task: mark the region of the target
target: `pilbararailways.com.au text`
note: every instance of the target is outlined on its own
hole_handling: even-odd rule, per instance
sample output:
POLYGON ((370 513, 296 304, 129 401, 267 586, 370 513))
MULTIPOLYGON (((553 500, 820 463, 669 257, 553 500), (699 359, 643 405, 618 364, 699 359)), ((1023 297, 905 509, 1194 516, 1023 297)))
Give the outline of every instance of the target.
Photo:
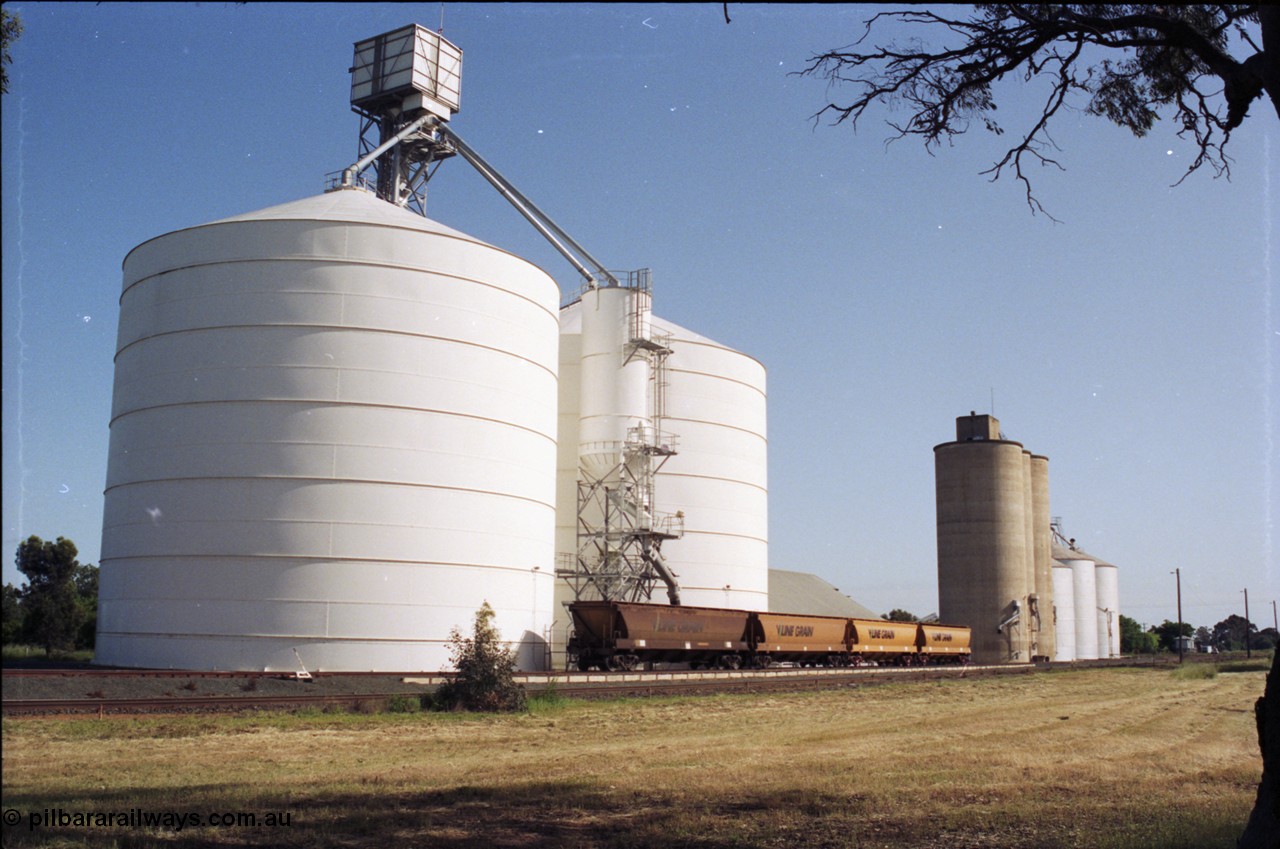
POLYGON ((291 827, 291 812, 226 812, 156 811, 139 808, 109 811, 79 811, 56 808, 26 811, 10 808, 3 812, 3 824, 10 828, 25 824, 28 831, 59 828, 110 828, 151 829, 177 832, 185 829, 206 827, 237 828, 291 827))

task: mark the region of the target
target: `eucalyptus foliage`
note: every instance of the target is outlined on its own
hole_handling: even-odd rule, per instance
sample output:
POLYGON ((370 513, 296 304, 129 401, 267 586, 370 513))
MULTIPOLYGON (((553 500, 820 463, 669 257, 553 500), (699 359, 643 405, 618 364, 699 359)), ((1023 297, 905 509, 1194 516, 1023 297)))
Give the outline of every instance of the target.
POLYGON ((486 600, 475 616, 472 635, 466 638, 456 627, 450 632, 451 659, 457 671, 456 678, 438 689, 436 699, 439 705, 447 709, 486 712, 524 711, 528 704, 523 686, 514 681, 515 653, 501 639, 493 620, 495 613, 486 600))

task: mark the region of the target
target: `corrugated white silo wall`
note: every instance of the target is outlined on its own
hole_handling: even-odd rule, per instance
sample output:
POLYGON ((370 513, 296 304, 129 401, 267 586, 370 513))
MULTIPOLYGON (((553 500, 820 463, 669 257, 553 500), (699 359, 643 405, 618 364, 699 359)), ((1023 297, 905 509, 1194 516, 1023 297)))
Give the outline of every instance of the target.
POLYGON ((1076 659, 1075 648, 1075 616, 1073 575, 1070 565, 1054 561, 1052 567, 1052 580, 1054 599, 1056 649, 1054 659, 1058 661, 1071 661, 1076 659))
POLYGON ((1072 588, 1075 613, 1075 659, 1080 660, 1089 660, 1099 658, 1097 615, 1096 573, 1094 561, 1090 559, 1073 558, 1067 561, 1072 571, 1072 588))
POLYGON ((1118 589, 1118 568, 1108 563, 1095 563, 1095 579, 1097 603, 1097 615, 1098 649, 1100 657, 1119 657, 1120 632, 1118 589))
MULTIPOLYGON (((684 511, 686 536, 663 544, 663 555, 679 580, 684 605, 763 610, 768 607, 767 459, 765 370, 757 360, 653 315, 654 331, 671 335, 672 352, 667 363, 667 415, 662 428, 676 435, 678 454, 668 459, 656 477, 654 509, 667 514, 684 511)), ((581 360, 582 302, 573 303, 561 312, 561 397, 557 499, 557 553, 566 554, 576 549, 576 459, 563 443, 578 440, 578 396, 568 384, 575 379, 575 357, 581 360)), ((557 608, 570 597, 566 587, 557 587, 557 608)))
POLYGON ((662 427, 676 435, 678 450, 658 471, 655 496, 658 509, 669 514, 682 510, 685 516, 685 537, 665 544, 662 550, 670 567, 679 577, 682 601, 686 605, 756 610, 768 610, 768 572, 767 405, 765 368, 757 360, 654 315, 653 324, 658 332, 670 334, 672 353, 667 361, 667 414, 662 427))
MULTIPOLYGON (((647 293, 621 287, 601 287, 585 292, 579 304, 581 318, 579 392, 578 410, 580 415, 578 449, 580 465, 595 479, 599 480, 610 474, 622 460, 622 448, 629 429, 648 423, 650 415, 650 366, 643 356, 628 357, 627 345, 634 301, 648 298, 647 293)), ((647 326, 647 311, 641 309, 640 314, 647 326)))
POLYGON ((294 669, 296 648, 308 667, 332 670, 430 670, 447 667, 449 629, 468 629, 477 607, 488 600, 504 638, 521 646, 521 665, 539 667, 552 614, 557 321, 555 281, 522 259, 356 191, 342 191, 161 236, 136 248, 125 261, 105 509, 97 660, 108 665, 226 669, 294 669))

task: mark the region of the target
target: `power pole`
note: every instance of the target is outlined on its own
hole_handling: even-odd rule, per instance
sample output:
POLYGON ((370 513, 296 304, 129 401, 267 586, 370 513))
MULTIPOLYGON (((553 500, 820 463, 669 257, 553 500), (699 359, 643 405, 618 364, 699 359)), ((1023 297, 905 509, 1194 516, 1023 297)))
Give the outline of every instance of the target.
POLYGON ((1251 658, 1251 644, 1249 632, 1250 627, 1248 601, 1248 595, 1247 588, 1244 589, 1245 617, 1245 634, 1246 654, 1247 658, 1251 658))
POLYGON ((1184 659, 1184 645, 1182 631, 1182 611, 1180 581, 1180 568, 1175 568, 1174 573, 1176 578, 1177 598, 1178 632, 1177 630, 1176 641, 1178 646, 1179 662, 1182 663, 1184 659))

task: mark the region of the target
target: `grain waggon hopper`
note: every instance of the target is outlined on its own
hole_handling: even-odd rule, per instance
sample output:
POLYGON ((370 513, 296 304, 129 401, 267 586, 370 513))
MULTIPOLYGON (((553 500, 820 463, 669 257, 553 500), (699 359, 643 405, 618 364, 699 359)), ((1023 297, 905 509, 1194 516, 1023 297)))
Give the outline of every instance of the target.
POLYGON ((607 601, 583 601, 571 606, 574 630, 568 644, 569 656, 582 671, 595 667, 612 670, 629 670, 652 662, 689 662, 691 667, 714 666, 737 668, 749 647, 749 611, 639 604, 607 601))

